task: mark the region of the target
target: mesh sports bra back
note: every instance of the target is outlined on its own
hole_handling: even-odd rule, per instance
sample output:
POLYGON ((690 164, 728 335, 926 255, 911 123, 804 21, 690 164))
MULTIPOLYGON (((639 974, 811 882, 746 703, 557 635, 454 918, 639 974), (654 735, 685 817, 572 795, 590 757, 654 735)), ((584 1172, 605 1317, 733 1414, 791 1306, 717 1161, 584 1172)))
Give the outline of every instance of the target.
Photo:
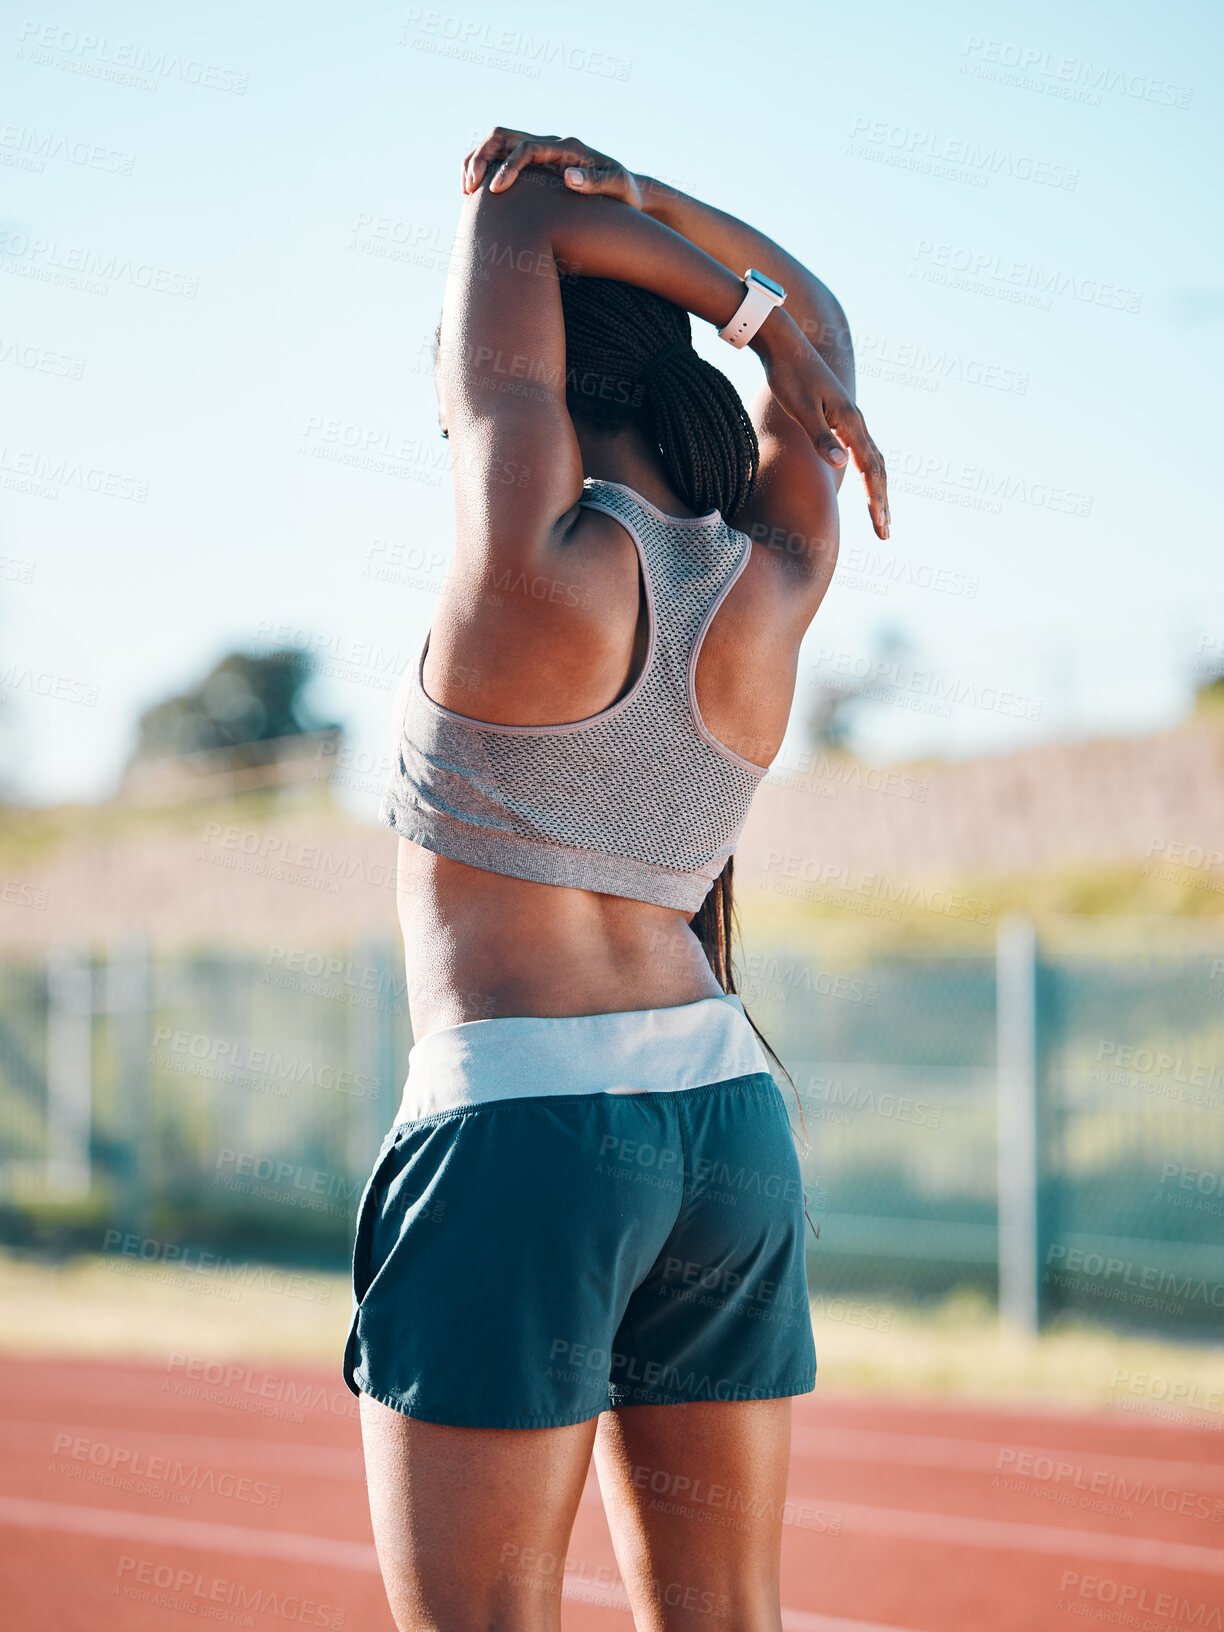
POLYGON ((640 674, 623 697, 593 717, 570 723, 527 727, 484 723, 453 712, 428 698, 421 678, 429 639, 402 681, 395 708, 394 767, 379 809, 380 819, 402 836, 440 855, 512 877, 606 893, 694 913, 733 852, 766 767, 754 765, 718 742, 706 728, 697 704, 695 678, 700 646, 718 608, 748 562, 752 543, 713 511, 697 518, 671 518, 622 483, 586 479, 582 504, 610 514, 630 532, 639 556, 649 618, 648 651, 640 674))

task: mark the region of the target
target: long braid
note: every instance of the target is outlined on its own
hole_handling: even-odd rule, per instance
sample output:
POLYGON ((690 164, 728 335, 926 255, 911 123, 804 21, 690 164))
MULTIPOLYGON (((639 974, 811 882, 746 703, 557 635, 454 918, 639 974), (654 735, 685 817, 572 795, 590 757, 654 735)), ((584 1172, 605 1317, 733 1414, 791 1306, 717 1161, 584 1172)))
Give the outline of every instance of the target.
MULTIPOLYGON (((759 471, 759 446, 751 419, 731 381, 692 349, 689 313, 647 290, 613 280, 567 275, 560 280, 566 343, 566 397, 571 417, 599 430, 616 431, 636 426, 659 451, 670 485, 698 513, 716 508, 724 518, 733 517, 749 499, 759 471)), ((721 988, 729 994, 737 993, 732 946, 738 929, 733 900, 733 859, 729 859, 690 924, 721 988)), ((806 1145, 802 1103, 792 1077, 749 1015, 753 1030, 795 1091, 806 1145)))
POLYGON ((676 491, 698 512, 716 509, 729 518, 747 502, 759 471, 759 449, 752 421, 731 381, 692 349, 689 313, 649 291, 613 280, 568 276, 561 281, 567 356, 567 399, 572 413, 596 426, 615 431, 636 423, 659 450, 667 474, 676 491))
MULTIPOLYGON (((733 959, 733 944, 740 931, 733 895, 733 871, 734 857, 727 861, 691 922, 691 928, 700 941, 717 980, 725 992, 738 995, 733 959)), ((810 1151, 801 1099, 794 1078, 745 1007, 744 1013, 761 1043, 790 1085, 797 1103, 805 1157, 810 1151)), ((816 1238, 820 1235, 819 1227, 812 1222, 805 1203, 805 1214, 816 1238)))

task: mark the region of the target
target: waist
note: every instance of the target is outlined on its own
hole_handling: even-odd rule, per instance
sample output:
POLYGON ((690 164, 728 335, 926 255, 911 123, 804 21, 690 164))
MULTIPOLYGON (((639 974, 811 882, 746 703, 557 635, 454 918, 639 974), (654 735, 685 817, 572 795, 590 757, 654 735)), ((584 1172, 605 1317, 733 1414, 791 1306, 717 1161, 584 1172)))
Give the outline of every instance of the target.
POLYGON ((606 1010, 629 1011, 682 1004, 719 993, 717 982, 684 912, 624 898, 519 879, 461 863, 401 839, 398 857, 399 903, 413 1031, 418 1038, 444 1026, 493 1017, 580 1015, 606 1010))
POLYGON ((765 1055, 737 997, 724 994, 673 1007, 560 1017, 517 1016, 473 1021, 434 1030, 413 1046, 397 1124, 500 1101, 596 1094, 623 1095, 679 1092, 770 1072, 765 1055))

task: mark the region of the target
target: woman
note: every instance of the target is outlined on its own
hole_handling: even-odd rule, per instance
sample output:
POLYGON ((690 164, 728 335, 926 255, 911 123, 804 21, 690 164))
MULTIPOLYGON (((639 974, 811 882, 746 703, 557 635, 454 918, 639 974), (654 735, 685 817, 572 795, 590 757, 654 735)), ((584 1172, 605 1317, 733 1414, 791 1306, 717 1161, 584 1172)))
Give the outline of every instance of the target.
POLYGON ((354 1255, 356 1309, 344 1369, 360 1407, 375 1535, 392 1609, 402 1632, 558 1628, 566 1549, 592 1453, 638 1628, 706 1627, 712 1613, 745 1632, 779 1627, 779 1559, 792 1397, 815 1386, 804 1271, 803 1196, 784 1103, 735 991, 730 961, 731 857, 753 793, 784 737, 801 640, 827 589, 837 553, 837 492, 849 449, 865 479, 876 533, 889 536, 883 465, 852 401, 853 369, 845 317, 826 287, 774 243, 739 221, 638 176, 578 142, 496 128, 464 161, 462 217, 439 330, 437 382, 442 428, 455 453, 456 565, 397 711, 396 767, 381 813, 400 835, 401 907, 414 1041, 404 1099, 362 1199, 354 1255), (752 345, 766 382, 749 416, 727 379, 691 349, 689 313, 752 345), (724 1493, 708 1513, 659 1497, 659 1489, 724 1493))

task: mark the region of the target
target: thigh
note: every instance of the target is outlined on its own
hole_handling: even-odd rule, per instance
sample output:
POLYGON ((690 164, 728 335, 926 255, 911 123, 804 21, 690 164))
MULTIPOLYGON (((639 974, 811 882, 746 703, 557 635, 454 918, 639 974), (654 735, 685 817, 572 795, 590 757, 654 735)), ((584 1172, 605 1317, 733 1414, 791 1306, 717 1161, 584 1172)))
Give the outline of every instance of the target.
POLYGON ((391 1409, 363 1394, 360 1403, 370 1508, 378 1557, 392 1612, 400 1632, 483 1632, 494 1625, 505 1632, 555 1632, 560 1626, 560 1604, 566 1552, 588 1469, 598 1419, 567 1427, 514 1430, 453 1427, 419 1421, 391 1409))
POLYGON ((621 1407, 601 1417, 594 1451, 597 1470, 620 1570, 630 1595, 637 1632, 694 1632, 721 1620, 741 1632, 776 1632, 780 1624, 780 1550, 790 1446, 791 1401, 787 1399, 621 1407))

